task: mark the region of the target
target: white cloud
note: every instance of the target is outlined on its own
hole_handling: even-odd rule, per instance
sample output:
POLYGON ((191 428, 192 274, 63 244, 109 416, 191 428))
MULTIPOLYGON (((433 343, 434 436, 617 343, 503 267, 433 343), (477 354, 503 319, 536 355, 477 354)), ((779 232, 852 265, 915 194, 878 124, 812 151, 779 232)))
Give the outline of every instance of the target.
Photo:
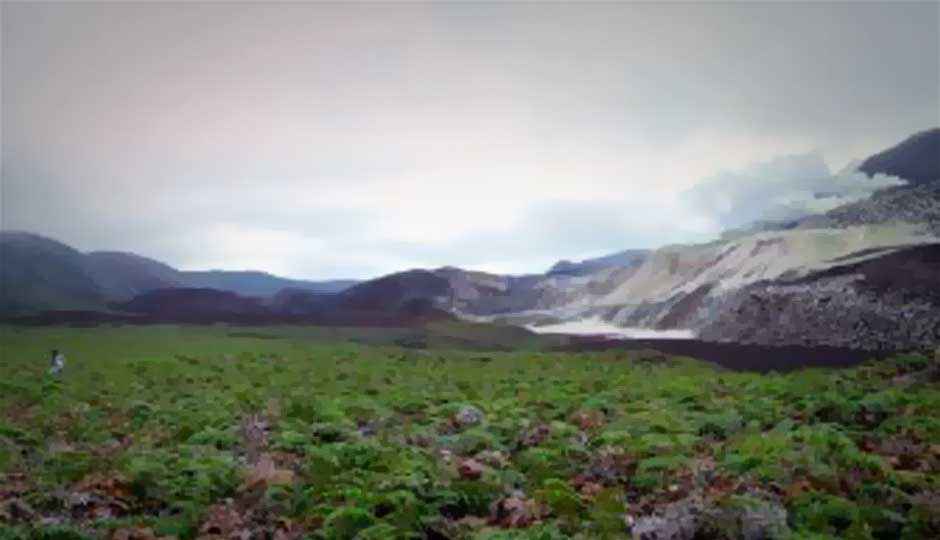
POLYGON ((871 177, 851 169, 833 175, 819 152, 776 157, 770 161, 754 163, 739 170, 725 171, 707 178, 682 194, 681 201, 692 213, 712 222, 712 227, 716 232, 728 228, 742 227, 759 220, 781 221, 797 219, 811 214, 822 213, 838 206, 866 198, 879 189, 905 184, 904 180, 879 174, 871 177))
POLYGON ((236 4, 79 4, 3 3, 2 226, 44 233, 84 249, 127 249, 187 268, 259 268, 301 278, 366 277, 410 267, 450 264, 512 272, 539 271, 560 258, 578 259, 628 248, 695 240, 756 213, 818 208, 874 189, 836 179, 831 199, 813 198, 828 172, 801 160, 789 169, 749 169, 746 164, 817 147, 837 161, 883 148, 915 130, 937 108, 936 63, 922 60, 938 33, 934 6, 790 6, 607 4, 236 4), (724 189, 707 180, 690 212, 678 195, 722 169, 734 170, 724 189), (890 77, 874 82, 868 74, 891 68, 890 77), (871 41, 872 30, 892 39, 871 41))

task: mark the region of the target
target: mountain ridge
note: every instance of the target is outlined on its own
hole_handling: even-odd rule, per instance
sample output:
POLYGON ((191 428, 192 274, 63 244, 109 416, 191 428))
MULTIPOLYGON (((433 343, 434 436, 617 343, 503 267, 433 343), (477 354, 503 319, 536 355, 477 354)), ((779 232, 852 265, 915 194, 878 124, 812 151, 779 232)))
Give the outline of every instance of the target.
POLYGON ((24 231, 1 230, 0 238, 0 313, 36 312, 51 309, 87 309, 106 310, 111 303, 130 300, 137 296, 154 290, 176 288, 208 288, 234 292, 246 296, 271 296, 283 288, 296 288, 319 292, 338 292, 358 282, 351 280, 335 280, 315 281, 290 279, 259 271, 182 271, 153 258, 122 251, 93 251, 85 253, 52 238, 24 231))
POLYGON ((872 176, 876 174, 885 174, 902 178, 914 185, 940 180, 940 126, 916 133, 897 144, 873 155, 866 159, 859 165, 858 170, 872 176))
MULTIPOLYGON (((545 273, 513 276, 447 267, 393 273, 337 291, 317 289, 302 281, 279 279, 277 287, 247 282, 274 277, 262 272, 181 272, 151 259, 130 254, 100 253, 86 255, 98 265, 83 266, 81 253, 45 238, 34 256, 20 254, 19 259, 31 268, 50 258, 77 275, 66 278, 69 308, 83 308, 119 291, 124 296, 152 287, 167 291, 162 285, 191 289, 188 293, 163 292, 149 295, 151 302, 125 302, 120 308, 154 313, 164 299, 182 295, 178 301, 199 307, 199 298, 217 298, 222 306, 239 300, 205 291, 236 287, 268 298, 256 304, 257 314, 336 324, 387 324, 424 317, 454 316, 475 321, 536 325, 595 318, 622 327, 695 330, 704 339, 751 341, 764 344, 808 344, 887 348, 923 347, 940 341, 940 298, 925 293, 917 280, 885 279, 885 268, 906 268, 921 275, 940 275, 940 258, 933 255, 940 244, 940 181, 932 180, 884 189, 863 201, 847 204, 821 214, 786 223, 759 223, 706 243, 664 246, 654 250, 627 250, 580 262, 560 261, 545 273), (815 321, 815 328, 831 328, 831 336, 802 325, 800 318, 815 321), (789 322, 766 315, 767 306, 794 319, 789 322), (857 327, 846 327, 839 311, 829 306, 840 306, 857 327), (94 277, 111 268, 110 280, 94 277), (769 324, 790 329, 762 331, 769 324), (873 329, 859 337, 857 328, 873 329)), ((911 139, 918 149, 940 136, 940 129, 916 136, 860 162, 876 175, 901 170, 930 171, 932 166, 904 164, 904 159, 923 159, 923 152, 911 152, 911 139)), ((40 299, 47 298, 54 275, 45 277, 35 288, 21 287, 17 292, 36 290, 40 299)), ((11 236, 11 246, 22 251, 29 237, 11 236)), ((5 273, 21 280, 27 274, 15 269, 5 273)), ((22 297, 0 306, 21 306, 22 297)), ((221 316, 238 316, 223 308, 221 316)))

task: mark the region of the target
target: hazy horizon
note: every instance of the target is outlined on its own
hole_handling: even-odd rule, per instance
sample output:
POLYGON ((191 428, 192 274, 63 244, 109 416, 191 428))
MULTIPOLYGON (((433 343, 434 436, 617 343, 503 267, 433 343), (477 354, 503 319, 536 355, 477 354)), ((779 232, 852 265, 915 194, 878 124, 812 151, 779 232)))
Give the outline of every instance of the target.
POLYGON ((4 3, 2 9, 2 175, 0 179, 0 227, 44 234, 83 250, 131 251, 183 269, 252 269, 300 279, 368 278, 410 268, 450 266, 517 274, 543 271, 559 259, 577 260, 623 250, 711 240, 722 230, 762 218, 785 219, 855 200, 897 179, 839 173, 847 165, 939 123, 940 3, 649 4, 273 4, 4 3))

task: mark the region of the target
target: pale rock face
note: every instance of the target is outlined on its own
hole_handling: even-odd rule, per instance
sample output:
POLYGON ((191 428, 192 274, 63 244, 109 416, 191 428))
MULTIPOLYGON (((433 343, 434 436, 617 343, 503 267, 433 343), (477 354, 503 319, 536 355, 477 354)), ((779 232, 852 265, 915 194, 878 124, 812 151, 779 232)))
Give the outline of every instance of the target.
MULTIPOLYGON (((631 268, 604 268, 588 274, 505 277, 501 281, 481 273, 466 273, 470 277, 460 279, 463 303, 451 311, 474 320, 520 324, 538 332, 597 334, 623 338, 694 338, 723 341, 743 339, 758 343, 779 344, 862 346, 921 346, 934 338, 928 329, 916 326, 910 336, 884 332, 872 343, 852 342, 858 330, 837 325, 839 315, 820 309, 813 313, 833 335, 825 336, 811 330, 803 336, 799 326, 783 320, 773 321, 775 325, 791 326, 790 334, 774 334, 751 328, 746 318, 736 317, 733 311, 746 303, 743 291, 762 290, 754 294, 781 296, 770 284, 787 287, 786 294, 799 299, 811 299, 836 285, 830 282, 792 286, 797 281, 837 268, 885 257, 905 249, 940 243, 938 232, 923 223, 881 223, 844 226, 840 228, 794 228, 787 230, 766 230, 706 244, 664 247, 648 254, 643 260, 631 268), (498 281, 500 288, 484 288, 498 281)), ((848 310, 860 313, 855 319, 915 319, 931 325, 939 308, 930 302, 912 301, 903 307, 896 298, 885 308, 877 295, 852 296, 849 284, 845 301, 853 305, 848 310)), ((804 315, 795 310, 792 316, 797 320, 804 315)), ((459 281, 456 272, 449 279, 459 281)))

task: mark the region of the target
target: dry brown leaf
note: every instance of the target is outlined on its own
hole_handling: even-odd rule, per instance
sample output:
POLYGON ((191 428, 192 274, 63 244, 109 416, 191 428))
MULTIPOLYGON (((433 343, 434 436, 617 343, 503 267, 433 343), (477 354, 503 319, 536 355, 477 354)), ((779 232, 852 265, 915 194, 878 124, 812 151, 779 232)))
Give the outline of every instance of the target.
POLYGON ((801 479, 793 483, 788 486, 785 491, 788 499, 792 499, 797 497, 804 493, 812 490, 813 488, 811 484, 807 479, 801 479))
POLYGON ((250 471, 243 487, 246 490, 252 490, 256 488, 274 485, 288 485, 293 483, 294 477, 293 471, 286 469, 278 469, 272 457, 268 454, 262 454, 250 471))
POLYGON ((93 473, 82 478, 79 482, 74 485, 72 489, 77 492, 92 492, 110 496, 114 498, 129 498, 131 495, 129 484, 121 477, 117 475, 109 476, 102 473, 93 473))
POLYGON ((200 528, 200 534, 199 538, 209 538, 242 539, 247 540, 252 536, 245 526, 243 518, 234 508, 226 505, 215 505, 209 509, 205 520, 200 528))
POLYGON ((580 488, 580 494, 587 499, 591 500, 599 493, 604 489, 602 485, 598 483, 589 481, 582 484, 580 488))
POLYGON ((520 495, 513 495, 502 499, 496 502, 492 508, 490 522, 505 528, 525 528, 540 520, 544 512, 544 507, 534 500, 525 498, 520 495))
POLYGON ((127 527, 123 528, 117 529, 112 533, 111 540, 175 540, 176 536, 156 536, 152 529, 148 527, 127 527))
POLYGON ((588 410, 586 411, 580 411, 571 416, 570 422, 578 426, 583 431, 588 431, 603 425, 605 418, 602 412, 595 410, 588 410))

